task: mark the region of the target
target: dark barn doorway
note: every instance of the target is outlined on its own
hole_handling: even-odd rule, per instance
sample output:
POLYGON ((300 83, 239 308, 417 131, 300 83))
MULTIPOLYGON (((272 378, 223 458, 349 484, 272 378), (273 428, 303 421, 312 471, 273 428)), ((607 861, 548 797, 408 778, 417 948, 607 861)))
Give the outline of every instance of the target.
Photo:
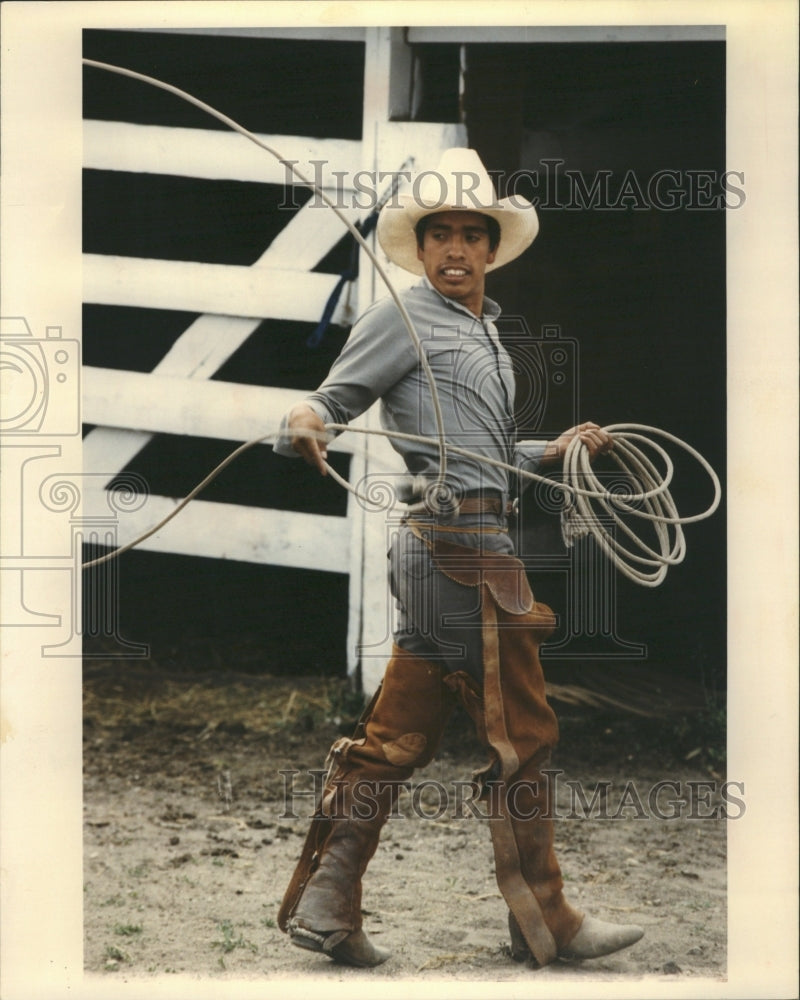
MULTIPOLYGON (((537 240, 524 256, 488 279, 488 289, 511 315, 523 316, 533 334, 559 335, 573 350, 575 386, 551 393, 561 406, 539 430, 559 431, 571 405, 577 418, 602 424, 637 423, 663 429, 690 443, 706 457, 725 482, 726 353, 725 211, 744 204, 743 178, 725 172, 725 43, 670 42, 468 45, 464 102, 470 141, 495 176, 500 195, 521 194, 537 204, 541 228, 537 240)), ((718 692, 724 691, 726 636, 726 528, 723 508, 710 520, 686 527, 688 556, 657 589, 645 589, 619 577, 616 581, 615 628, 622 639, 647 646, 641 665, 676 672, 718 692)), ((711 496, 709 481, 691 461, 679 462, 674 496, 682 515, 704 510, 711 496)), ((538 514, 529 503, 523 528, 526 549, 563 554, 557 517, 538 514)), ((565 584, 552 574, 533 574, 537 597, 563 608, 565 584)), ((590 641, 585 652, 604 648, 590 641)))

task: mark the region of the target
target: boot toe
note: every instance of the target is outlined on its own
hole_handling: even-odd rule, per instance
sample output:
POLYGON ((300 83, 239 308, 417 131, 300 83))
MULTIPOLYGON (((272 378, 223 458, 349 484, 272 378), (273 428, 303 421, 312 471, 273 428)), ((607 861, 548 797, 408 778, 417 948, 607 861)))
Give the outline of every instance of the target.
POLYGON ((558 958, 569 961, 596 958, 611 954, 635 944, 644 935, 644 929, 636 925, 618 925, 595 918, 586 916, 576 934, 566 946, 559 949, 558 958))
POLYGON ((362 929, 353 932, 330 951, 331 956, 338 962, 353 966, 365 968, 374 967, 383 963, 390 957, 390 953, 387 949, 374 945, 367 935, 362 929))

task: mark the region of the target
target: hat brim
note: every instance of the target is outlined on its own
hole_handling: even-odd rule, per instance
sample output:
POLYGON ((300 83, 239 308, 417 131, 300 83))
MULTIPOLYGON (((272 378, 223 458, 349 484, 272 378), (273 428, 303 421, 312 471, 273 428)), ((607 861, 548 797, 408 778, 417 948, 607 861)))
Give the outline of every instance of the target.
POLYGON ((425 274, 423 262, 418 259, 415 228, 422 217, 450 211, 464 211, 477 212, 495 219, 500 228, 501 237, 494 261, 485 268, 487 272, 501 267, 515 259, 527 249, 537 236, 539 229, 538 217, 533 204, 518 196, 501 200, 489 206, 467 206, 439 202, 434 205, 424 205, 409 195, 399 195, 396 199, 386 204, 379 215, 376 232, 381 247, 391 261, 409 272, 419 275, 425 274))

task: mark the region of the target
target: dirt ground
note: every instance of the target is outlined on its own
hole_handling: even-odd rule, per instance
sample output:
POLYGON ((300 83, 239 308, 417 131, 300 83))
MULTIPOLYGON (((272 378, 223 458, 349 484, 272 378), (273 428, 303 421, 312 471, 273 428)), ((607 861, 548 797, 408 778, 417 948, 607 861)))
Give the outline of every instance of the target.
POLYGON ((635 946, 610 958, 533 970, 509 958, 506 908, 494 880, 492 851, 486 822, 475 816, 460 816, 452 800, 443 801, 440 792, 468 779, 485 758, 461 714, 453 718, 438 757, 401 797, 401 817, 390 820, 364 882, 365 927, 393 956, 377 970, 353 970, 292 946, 276 926, 277 909, 304 838, 313 797, 299 794, 286 807, 284 770, 299 772, 296 790, 310 790, 309 770, 321 768, 331 740, 351 730, 357 707, 343 682, 329 679, 165 674, 152 668, 96 664, 87 669, 84 686, 85 853, 84 866, 86 972, 124 980, 179 974, 212 979, 326 978, 332 981, 404 979, 494 982, 615 980, 619 978, 724 979, 726 968, 726 820, 713 817, 724 778, 718 752, 697 742, 685 720, 657 721, 555 703, 563 735, 552 766, 558 769, 556 843, 570 901, 602 918, 644 925, 646 936, 635 946), (587 808, 576 795, 576 781, 590 803, 594 791, 606 792, 587 808), (654 798, 653 785, 673 781, 654 798))

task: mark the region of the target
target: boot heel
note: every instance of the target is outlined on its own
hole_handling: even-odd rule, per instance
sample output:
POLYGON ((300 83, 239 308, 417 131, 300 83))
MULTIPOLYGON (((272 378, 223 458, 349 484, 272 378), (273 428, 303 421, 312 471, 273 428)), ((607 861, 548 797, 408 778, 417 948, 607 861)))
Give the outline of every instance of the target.
POLYGON ((513 960, 520 963, 532 960, 532 956, 527 943, 520 929, 517 921, 513 914, 509 911, 508 920, 508 924, 510 936, 510 954, 513 960))

